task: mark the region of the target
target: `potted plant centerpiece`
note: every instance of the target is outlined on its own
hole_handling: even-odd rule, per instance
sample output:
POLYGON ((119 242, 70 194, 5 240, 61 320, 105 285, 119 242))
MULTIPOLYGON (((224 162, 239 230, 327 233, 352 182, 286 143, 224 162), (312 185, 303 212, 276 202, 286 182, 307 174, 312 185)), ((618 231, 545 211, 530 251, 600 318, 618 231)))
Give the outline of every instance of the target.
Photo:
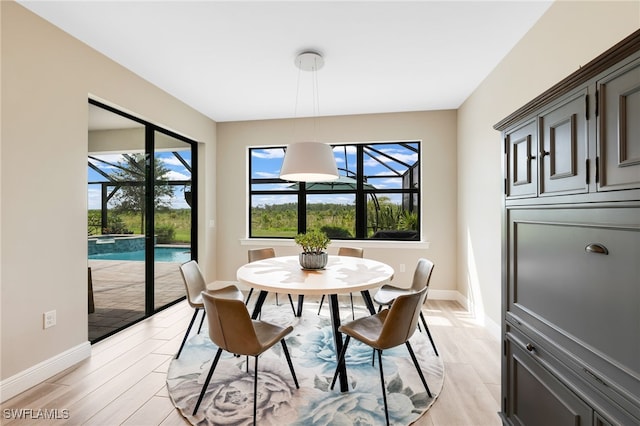
POLYGON ((299 245, 302 249, 302 253, 299 254, 299 262, 303 269, 321 269, 326 266, 328 259, 328 254, 324 251, 331 241, 324 232, 318 230, 314 230, 306 233, 295 235, 295 243, 299 245))

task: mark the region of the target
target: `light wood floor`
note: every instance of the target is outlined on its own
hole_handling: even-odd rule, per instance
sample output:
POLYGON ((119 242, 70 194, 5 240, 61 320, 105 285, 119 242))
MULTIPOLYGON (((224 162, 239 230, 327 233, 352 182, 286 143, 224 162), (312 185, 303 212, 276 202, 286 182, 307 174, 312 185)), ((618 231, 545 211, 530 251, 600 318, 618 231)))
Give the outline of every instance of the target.
MULTIPOLYGON (((0 412, 0 424, 5 425, 87 424, 92 425, 183 425, 188 424, 173 406, 166 389, 166 374, 171 358, 176 353, 193 311, 184 301, 148 319, 94 345, 90 358, 2 404, 0 412), (7 409, 57 410, 60 418, 68 410, 69 419, 53 421, 7 419, 7 409)), ((442 392, 432 407, 414 424, 428 426, 488 426, 501 424, 498 417, 500 394, 500 343, 486 332, 457 302, 428 300, 423 310, 445 367, 445 378, 442 392)))

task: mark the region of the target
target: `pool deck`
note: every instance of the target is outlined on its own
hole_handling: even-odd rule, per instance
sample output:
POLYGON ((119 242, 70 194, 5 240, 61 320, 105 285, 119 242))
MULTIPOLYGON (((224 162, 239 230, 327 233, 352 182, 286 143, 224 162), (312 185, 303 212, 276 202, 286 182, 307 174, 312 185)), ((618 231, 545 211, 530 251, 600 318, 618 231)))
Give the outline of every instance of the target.
MULTIPOLYGON (((144 300, 145 278, 144 262, 115 260, 88 260, 88 265, 91 269, 92 284, 95 309, 94 313, 89 314, 89 337, 90 341, 124 326, 144 316, 144 300)), ((180 263, 164 262, 155 262, 155 306, 159 307, 167 304, 185 295, 184 283, 179 270, 180 263)))

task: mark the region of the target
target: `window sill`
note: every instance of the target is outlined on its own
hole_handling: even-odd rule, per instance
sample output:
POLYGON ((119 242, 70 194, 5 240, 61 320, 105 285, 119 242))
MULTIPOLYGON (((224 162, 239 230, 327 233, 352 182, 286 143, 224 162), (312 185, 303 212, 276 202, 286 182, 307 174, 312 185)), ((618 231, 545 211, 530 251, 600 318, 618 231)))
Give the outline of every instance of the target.
MULTIPOLYGON (((387 249, 391 248, 398 249, 429 249, 430 245, 430 241, 405 241, 383 240, 332 240, 330 247, 351 247, 356 246, 364 248, 383 248, 387 249)), ((267 238, 241 238, 239 244, 247 246, 264 246, 273 247, 277 246, 284 247, 295 247, 296 245, 293 239, 267 238)))

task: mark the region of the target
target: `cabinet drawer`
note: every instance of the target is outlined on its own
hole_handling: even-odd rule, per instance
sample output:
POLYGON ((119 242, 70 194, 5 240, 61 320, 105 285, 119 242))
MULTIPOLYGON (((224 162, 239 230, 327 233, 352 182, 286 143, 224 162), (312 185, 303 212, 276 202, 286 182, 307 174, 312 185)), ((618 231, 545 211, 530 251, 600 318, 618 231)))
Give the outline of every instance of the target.
POLYGON ((513 209, 508 212, 509 221, 507 310, 541 332, 554 344, 593 369, 594 377, 606 377, 608 382, 605 391, 619 394, 639 405, 640 382, 640 207, 583 208, 513 209))
MULTIPOLYGON (((588 405, 593 412, 593 424, 601 426, 624 425, 640 425, 640 419, 634 406, 627 404, 620 404, 594 387, 589 377, 585 377, 582 369, 577 369, 566 359, 556 357, 554 353, 555 346, 526 324, 514 322, 510 324, 506 324, 504 360, 503 366, 508 393, 524 387, 532 388, 531 392, 542 393, 541 386, 553 393, 544 399, 551 399, 543 404, 549 407, 554 407, 554 399, 563 404, 564 408, 549 408, 558 421, 543 423, 534 422, 526 424, 574 424, 564 422, 576 420, 576 424, 591 424, 582 405, 588 405), (536 383, 530 376, 534 376, 540 383, 536 383), (524 382, 516 385, 517 380, 524 382)), ((526 391, 519 391, 523 398, 532 396, 526 391)), ((510 413, 518 413, 517 408, 512 406, 510 413)), ((509 405, 504 406, 505 411, 509 410, 509 405)))
POLYGON ((572 392, 556 377, 536 360, 536 356, 542 356, 543 352, 536 348, 526 349, 527 344, 514 333, 507 333, 506 348, 506 362, 507 384, 511 398, 506 409, 507 418, 515 425, 563 425, 572 426, 592 424, 593 410, 572 392))

